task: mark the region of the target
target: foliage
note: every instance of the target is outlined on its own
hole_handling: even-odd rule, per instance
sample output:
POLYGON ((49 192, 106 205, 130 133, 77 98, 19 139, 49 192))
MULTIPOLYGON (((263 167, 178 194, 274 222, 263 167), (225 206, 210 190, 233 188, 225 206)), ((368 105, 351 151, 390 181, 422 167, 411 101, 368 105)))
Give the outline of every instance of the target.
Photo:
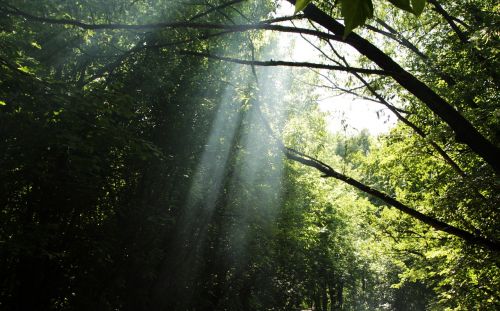
MULTIPOLYGON (((333 168, 387 194, 418 211, 489 240, 498 241, 498 178, 490 167, 442 121, 391 76, 369 77, 352 75, 247 66, 212 61, 189 52, 224 55, 245 59, 286 58, 280 35, 247 29, 268 18, 277 4, 267 1, 239 2, 107 1, 0 1, 0 85, 0 309, 11 310, 340 310, 495 310, 499 305, 500 277, 496 252, 437 230, 391 208, 379 197, 369 196, 340 181, 320 176, 315 169, 285 159, 283 144, 307 155, 307 159, 323 159, 333 168), (354 136, 328 133, 324 114, 317 107, 318 96, 310 88, 325 81, 340 89, 381 102, 388 101, 387 110, 400 112, 401 120, 387 135, 376 138, 363 131, 354 136), (77 21, 102 28, 78 27, 77 21), (151 25, 144 28, 127 28, 122 25, 151 25), (161 21, 170 27, 152 27, 161 21)), ((344 0, 330 12, 332 17, 345 17, 346 35, 353 29, 382 46, 384 52, 445 100, 495 145, 499 140, 497 56, 497 7, 491 0, 475 0, 463 5, 448 1, 396 0, 376 2, 344 0), (418 22, 398 9, 420 15, 418 22), (439 7, 458 25, 455 30, 439 7)), ((348 56, 336 41, 317 44, 324 54, 320 60, 348 68, 350 62, 364 68, 374 67, 367 57, 348 56)), ((305 8, 309 2, 297 0, 296 12, 305 8)), ((322 9, 333 3, 317 2, 322 9)))

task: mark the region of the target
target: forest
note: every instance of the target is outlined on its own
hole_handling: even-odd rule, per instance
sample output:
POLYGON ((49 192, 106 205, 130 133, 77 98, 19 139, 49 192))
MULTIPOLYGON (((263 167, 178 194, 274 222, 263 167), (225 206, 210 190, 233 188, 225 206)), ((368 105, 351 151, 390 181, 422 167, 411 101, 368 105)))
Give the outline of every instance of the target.
POLYGON ((239 310, 335 311, 500 310, 500 4, 493 0, 164 0, 0 0, 0 310, 206 311, 239 310), (348 118, 324 109, 339 108, 347 98, 360 109, 348 118), (347 120, 361 120, 363 110, 373 111, 370 120, 355 126, 347 120), (383 124, 385 130, 375 133, 370 130, 372 122, 383 124))

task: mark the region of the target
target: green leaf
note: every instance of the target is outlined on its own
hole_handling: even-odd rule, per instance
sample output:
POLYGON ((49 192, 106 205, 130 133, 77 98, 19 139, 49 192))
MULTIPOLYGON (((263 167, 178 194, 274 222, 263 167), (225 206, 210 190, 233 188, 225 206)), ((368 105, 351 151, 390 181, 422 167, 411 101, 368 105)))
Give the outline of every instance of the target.
POLYGON ((0 101, 0 106, 3 106, 7 105, 5 101, 1 100, 0 101))
POLYGON ((423 11, 425 7, 426 1, 427 0, 412 0, 413 14, 416 14, 414 15, 419 16, 423 11))
POLYGON ((39 44, 35 41, 33 41, 32 43, 31 41, 31 46, 32 46, 37 49, 42 49, 41 45, 39 44))
POLYGON ((297 0, 295 4, 295 9, 294 14, 295 14, 305 9, 307 6, 312 0, 297 0))
POLYGON ((19 70, 25 73, 26 73, 30 74, 31 72, 30 68, 26 66, 21 66, 17 68, 19 70))
POLYGON ((413 13, 413 10, 411 6, 410 5, 410 0, 389 0, 393 5, 408 12, 413 13))
POLYGON ((425 6, 426 0, 387 0, 390 2, 395 6, 399 8, 408 12, 412 13, 417 16, 421 14, 425 6))
POLYGON ((359 26, 364 24, 367 18, 373 17, 373 5, 371 0, 342 0, 342 5, 341 12, 344 18, 345 30, 343 38, 346 38, 349 33, 355 28, 359 26))

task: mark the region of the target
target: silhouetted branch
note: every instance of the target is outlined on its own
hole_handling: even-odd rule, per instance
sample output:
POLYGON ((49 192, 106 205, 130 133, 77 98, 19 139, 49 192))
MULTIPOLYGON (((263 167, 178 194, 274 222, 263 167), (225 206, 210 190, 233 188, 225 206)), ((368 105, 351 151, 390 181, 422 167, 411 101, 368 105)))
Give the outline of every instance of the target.
POLYGON ((434 10, 442 16, 447 22, 456 34, 462 43, 468 43, 468 38, 466 34, 460 29, 453 19, 448 13, 440 4, 437 0, 428 0, 428 2, 432 4, 434 6, 434 10))
MULTIPOLYGON (((454 132, 458 141, 468 145, 475 153, 483 159, 498 173, 500 173, 500 150, 484 136, 477 129, 447 101, 414 75, 404 69, 389 56, 367 40, 353 32, 351 32, 344 41, 383 69, 390 73, 394 80, 420 100, 432 111, 446 123, 447 123, 454 132)), ((343 35, 346 27, 313 4, 309 4, 303 11, 305 16, 334 34, 339 35, 343 35)), ((295 5, 295 0, 287 0, 289 2, 295 5)))
POLYGON ((264 66, 277 66, 298 67, 311 68, 333 70, 349 72, 354 72, 362 74, 369 74, 386 75, 390 74, 382 70, 370 69, 359 68, 342 66, 338 66, 315 63, 305 62, 273 61, 275 60, 266 61, 246 60, 215 55, 211 54, 192 51, 180 51, 180 54, 197 56, 201 57, 205 57, 218 60, 236 63, 245 65, 264 66))
POLYGON ((321 161, 290 148, 285 147, 281 149, 289 159, 314 168, 323 173, 322 177, 331 177, 342 181, 360 190, 381 200, 400 211, 417 219, 437 230, 442 231, 460 238, 466 242, 475 245, 479 245, 496 252, 500 251, 500 245, 498 241, 493 241, 478 235, 475 235, 469 232, 446 223, 413 209, 388 195, 378 190, 364 184, 352 178, 342 174, 336 171, 330 166, 321 161))
POLYGON ((452 86, 456 84, 455 80, 449 75, 445 73, 430 60, 428 56, 418 49, 417 47, 388 24, 382 20, 377 18, 376 22, 388 31, 381 30, 373 26, 367 25, 365 27, 370 30, 383 35, 397 42, 403 46, 407 48, 421 58, 424 63, 428 66, 428 68, 442 79, 450 86, 452 86))
MULTIPOLYGON (((381 104, 385 106, 402 122, 413 130, 417 134, 431 145, 442 157, 461 177, 465 177, 466 175, 464 171, 460 167, 439 145, 432 140, 428 141, 428 136, 422 129, 405 117, 392 105, 383 97, 362 77, 356 73, 352 73, 359 81, 363 83, 369 92, 378 99, 381 104)), ((346 66, 350 65, 344 57, 343 57, 331 46, 332 50, 343 62, 346 66)))
POLYGON ((198 23, 192 22, 193 18, 188 22, 164 22, 144 24, 126 24, 114 23, 92 24, 72 19, 61 19, 36 16, 11 6, 6 7, 0 5, 0 11, 12 15, 23 17, 32 22, 45 23, 56 25, 74 26, 82 29, 89 30, 133 30, 142 31, 158 29, 179 28, 204 29, 211 30, 215 29, 232 31, 233 32, 241 32, 251 30, 267 30, 294 33, 299 33, 316 36, 321 38, 339 41, 343 39, 341 36, 304 28, 283 26, 279 25, 271 25, 272 23, 290 20, 294 19, 303 18, 304 15, 283 17, 267 20, 254 24, 228 25, 224 24, 208 23, 198 23))
POLYGON ((229 1, 222 4, 218 6, 213 6, 209 9, 205 11, 195 15, 192 17, 188 19, 188 21, 192 21, 192 20, 200 18, 207 15, 212 12, 215 11, 217 11, 232 5, 243 2, 245 0, 232 0, 234 1, 229 1))

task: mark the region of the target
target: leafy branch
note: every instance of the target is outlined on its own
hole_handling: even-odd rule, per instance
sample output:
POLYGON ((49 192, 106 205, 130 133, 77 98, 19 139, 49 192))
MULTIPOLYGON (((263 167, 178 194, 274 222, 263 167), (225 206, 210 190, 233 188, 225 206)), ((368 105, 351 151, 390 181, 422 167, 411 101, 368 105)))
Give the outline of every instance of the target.
POLYGON ((437 230, 453 235, 462 239, 466 242, 473 245, 479 245, 489 250, 497 252, 500 251, 500 242, 485 238, 480 235, 475 235, 469 232, 444 222, 420 212, 406 205, 385 193, 374 188, 364 184, 357 180, 335 171, 331 166, 321 161, 294 149, 286 147, 282 147, 282 149, 288 159, 295 161, 307 166, 314 168, 322 173, 322 177, 337 179, 381 200, 400 211, 414 218, 419 220, 437 230))

